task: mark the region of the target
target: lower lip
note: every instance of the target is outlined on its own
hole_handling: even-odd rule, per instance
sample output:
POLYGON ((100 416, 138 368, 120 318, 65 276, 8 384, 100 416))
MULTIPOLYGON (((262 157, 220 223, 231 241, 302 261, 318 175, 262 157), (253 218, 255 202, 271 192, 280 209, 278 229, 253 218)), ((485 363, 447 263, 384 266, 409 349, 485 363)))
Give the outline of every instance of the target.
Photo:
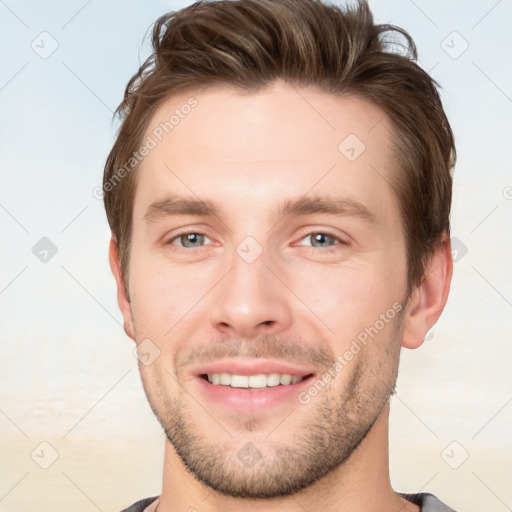
POLYGON ((297 383, 288 385, 280 385, 257 389, 243 388, 238 388, 222 385, 214 385, 207 380, 201 377, 196 378, 201 394, 206 397, 207 403, 214 402, 219 405, 231 410, 235 410, 247 413, 252 413, 278 406, 282 407, 285 403, 299 403, 298 398, 298 394, 308 386, 313 376, 311 375, 297 383))

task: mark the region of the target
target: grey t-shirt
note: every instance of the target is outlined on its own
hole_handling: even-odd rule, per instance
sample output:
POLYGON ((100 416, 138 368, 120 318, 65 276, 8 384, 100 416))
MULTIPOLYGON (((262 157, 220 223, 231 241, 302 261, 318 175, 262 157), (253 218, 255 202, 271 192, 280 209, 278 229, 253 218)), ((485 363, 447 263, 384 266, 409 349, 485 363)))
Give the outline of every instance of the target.
MULTIPOLYGON (((428 493, 410 494, 402 494, 401 492, 400 496, 409 501, 419 506, 421 511, 422 512, 456 512, 455 510, 442 503, 438 498, 433 495, 428 493)), ((120 512, 143 512, 149 505, 155 501, 158 497, 152 497, 139 501, 120 512)))
POLYGON ((456 512, 456 511, 440 501, 437 497, 430 493, 408 494, 400 493, 401 497, 419 506, 421 512, 456 512))

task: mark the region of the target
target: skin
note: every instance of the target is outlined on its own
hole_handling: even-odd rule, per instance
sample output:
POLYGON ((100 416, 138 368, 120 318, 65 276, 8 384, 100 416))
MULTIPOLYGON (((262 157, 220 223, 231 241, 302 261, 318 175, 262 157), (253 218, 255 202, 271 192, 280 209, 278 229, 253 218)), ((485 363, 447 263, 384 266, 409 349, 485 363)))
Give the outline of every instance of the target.
MULTIPOLYGON (((127 291, 124 287, 117 244, 111 241, 110 258, 126 333, 139 344, 148 339, 161 353, 150 365, 139 364, 143 385, 152 408, 167 432, 162 493, 156 506, 160 512, 195 509, 202 511, 299 511, 416 511, 418 507, 402 499, 391 489, 388 467, 388 425, 389 399, 395 384, 401 347, 418 348, 445 307, 453 270, 448 237, 432 257, 422 282, 407 298, 405 241, 397 201, 388 179, 395 171, 391 150, 391 124, 378 107, 359 97, 335 97, 311 88, 297 88, 277 82, 258 93, 242 94, 228 87, 216 87, 193 95, 199 103, 144 159, 139 170, 133 213, 133 233, 127 291), (254 408, 251 413, 230 409, 206 398, 193 370, 201 360, 208 362, 234 356, 244 362, 258 360, 289 361, 309 368, 317 380, 361 333, 397 303, 403 307, 308 404, 286 399, 276 407, 254 408), (284 200, 312 197, 349 198, 363 204, 374 215, 375 223, 354 215, 320 213, 280 216, 277 209, 284 200), (151 205, 172 195, 211 201, 218 209, 218 216, 163 214, 144 219, 151 205), (350 162, 337 148, 348 134, 356 134, 366 148, 356 160, 350 162), (252 467, 243 466, 236 454, 250 441, 262 458, 252 467), (263 250, 251 264, 236 249, 250 235, 254 240, 248 251, 263 250), (205 234, 186 247, 183 232, 205 234), (330 234, 318 242, 310 233, 330 234)), ((172 96, 155 114, 147 131, 168 119, 191 95, 172 96)))

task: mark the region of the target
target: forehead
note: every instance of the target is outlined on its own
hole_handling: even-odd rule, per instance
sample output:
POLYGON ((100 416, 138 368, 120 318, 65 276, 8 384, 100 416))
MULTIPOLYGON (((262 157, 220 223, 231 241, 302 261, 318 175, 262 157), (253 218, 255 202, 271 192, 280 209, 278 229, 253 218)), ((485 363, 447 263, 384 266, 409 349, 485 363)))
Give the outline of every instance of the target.
MULTIPOLYGON (((247 92, 224 86, 216 86, 200 92, 172 96, 159 107, 149 123, 146 133, 158 142, 175 151, 176 159, 186 152, 189 159, 195 157, 188 150, 201 148, 209 151, 209 156, 225 160, 234 159, 241 161, 247 158, 254 162, 254 155, 247 151, 258 151, 261 160, 278 155, 294 159, 316 157, 310 152, 316 146, 337 156, 340 151, 339 144, 350 134, 358 152, 363 148, 357 139, 366 145, 365 151, 381 150, 389 144, 390 124, 384 112, 375 104, 358 96, 335 96, 313 88, 301 88, 278 81, 257 92, 247 92)), ((354 157, 347 152, 346 157, 354 157)))
POLYGON ((314 189, 315 194, 327 194, 335 192, 371 203, 378 209, 385 201, 394 202, 390 181, 393 170, 390 122, 382 110, 371 102, 357 96, 339 97, 311 88, 301 88, 278 82, 269 87, 253 93, 241 92, 231 87, 213 87, 205 91, 172 96, 156 111, 147 128, 144 141, 151 140, 153 147, 141 162, 135 203, 166 199, 165 194, 223 197, 225 204, 232 200, 244 201, 249 198, 294 197, 303 195, 314 189))

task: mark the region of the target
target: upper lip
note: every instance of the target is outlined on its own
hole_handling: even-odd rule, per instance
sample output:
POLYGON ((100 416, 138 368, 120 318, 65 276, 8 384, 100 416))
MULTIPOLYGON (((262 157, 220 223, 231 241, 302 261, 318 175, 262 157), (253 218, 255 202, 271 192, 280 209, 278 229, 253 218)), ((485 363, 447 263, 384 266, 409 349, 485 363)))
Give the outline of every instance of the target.
POLYGON ((304 377, 313 373, 312 369, 304 366, 291 364, 284 361, 257 359, 244 359, 239 358, 235 359, 224 359, 205 364, 199 365, 193 368, 192 373, 197 376, 218 373, 224 373, 249 376, 252 375, 278 373, 304 377))

